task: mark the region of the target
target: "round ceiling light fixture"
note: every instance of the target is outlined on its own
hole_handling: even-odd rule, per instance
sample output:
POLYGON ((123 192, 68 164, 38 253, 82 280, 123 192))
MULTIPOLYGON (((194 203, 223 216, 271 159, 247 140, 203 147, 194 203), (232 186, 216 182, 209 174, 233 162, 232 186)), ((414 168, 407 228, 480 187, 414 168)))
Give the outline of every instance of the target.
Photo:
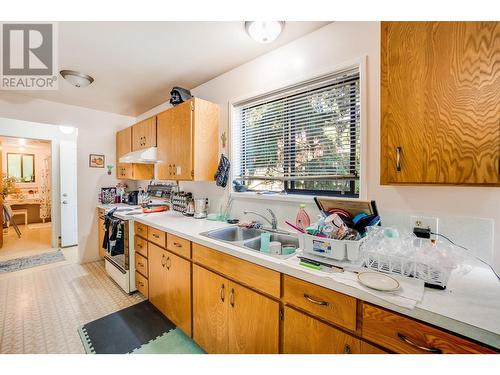
POLYGON ((94 78, 86 74, 80 72, 69 70, 61 70, 60 73, 63 78, 76 87, 80 88, 81 87, 86 87, 90 85, 94 80, 94 78))
POLYGON ((284 21, 245 21, 245 27, 246 31, 252 39, 260 43, 269 43, 273 41, 278 38, 282 31, 284 27, 285 23, 284 21))

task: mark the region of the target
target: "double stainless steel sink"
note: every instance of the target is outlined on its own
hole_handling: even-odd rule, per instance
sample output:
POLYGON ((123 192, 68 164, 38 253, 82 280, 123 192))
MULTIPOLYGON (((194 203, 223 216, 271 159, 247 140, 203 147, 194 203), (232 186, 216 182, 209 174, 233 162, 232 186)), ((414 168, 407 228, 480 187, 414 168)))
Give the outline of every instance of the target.
POLYGON ((289 234, 262 229, 249 229, 236 226, 229 227, 201 233, 203 236, 229 243, 273 257, 285 259, 294 255, 295 254, 282 255, 272 254, 265 252, 261 252, 261 234, 267 232, 271 234, 271 241, 277 241, 281 243, 282 247, 287 246, 292 246, 297 249, 299 246, 298 238, 290 234, 289 234))

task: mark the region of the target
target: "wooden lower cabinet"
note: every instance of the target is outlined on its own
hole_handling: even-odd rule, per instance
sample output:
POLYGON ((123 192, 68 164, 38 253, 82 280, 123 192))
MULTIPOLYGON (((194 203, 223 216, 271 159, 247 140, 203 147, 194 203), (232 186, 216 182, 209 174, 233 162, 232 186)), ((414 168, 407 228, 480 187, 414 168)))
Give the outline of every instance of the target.
POLYGON ((187 335, 191 336, 191 263, 155 245, 150 243, 149 248, 148 266, 149 268, 149 301, 154 305, 178 327, 184 331, 187 335))
POLYGON ((207 353, 260 354, 266 353, 277 354, 279 350, 279 303, 271 299, 194 264, 193 269, 193 338, 207 353))
POLYGON ((166 286, 167 282, 166 262, 167 252, 159 247, 150 243, 148 245, 149 249, 148 253, 149 281, 149 301, 164 314, 166 315, 167 309, 167 290, 166 286))
POLYGON ((98 209, 98 218, 97 222, 98 228, 98 252, 100 257, 104 257, 105 253, 105 251, 102 245, 103 245, 105 231, 104 228, 104 218, 105 210, 101 209, 98 209))
POLYGON ((229 283, 228 280, 197 265, 193 265, 193 339, 208 353, 228 353, 227 315, 228 305, 227 300, 229 283))
POLYGON ((283 353, 288 354, 339 354, 343 353, 348 354, 357 354, 361 353, 360 340, 305 314, 288 307, 284 308, 284 320, 283 353))

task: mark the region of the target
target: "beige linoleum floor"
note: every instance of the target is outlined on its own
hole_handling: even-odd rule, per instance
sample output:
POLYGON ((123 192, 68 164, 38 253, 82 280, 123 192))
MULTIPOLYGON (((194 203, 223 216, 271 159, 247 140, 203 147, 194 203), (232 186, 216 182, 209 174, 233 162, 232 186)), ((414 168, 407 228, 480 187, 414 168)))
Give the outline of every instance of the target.
POLYGON ((143 297, 137 293, 129 295, 120 289, 105 273, 103 260, 81 265, 75 262, 77 258, 77 248, 63 249, 67 261, 0 275, 0 353, 85 353, 76 329, 83 324, 142 301, 143 297))
POLYGON ((13 227, 10 227, 7 235, 4 231, 4 244, 0 251, 0 261, 21 257, 33 255, 52 250, 51 237, 51 227, 49 222, 48 225, 43 226, 35 225, 33 226, 29 224, 28 228, 24 225, 18 225, 22 235, 19 239, 13 227))

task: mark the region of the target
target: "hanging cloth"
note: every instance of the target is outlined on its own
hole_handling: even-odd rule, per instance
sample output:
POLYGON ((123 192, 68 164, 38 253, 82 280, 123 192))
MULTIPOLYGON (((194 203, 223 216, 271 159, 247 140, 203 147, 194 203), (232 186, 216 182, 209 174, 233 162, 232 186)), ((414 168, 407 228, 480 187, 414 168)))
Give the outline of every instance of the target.
POLYGON ((218 168, 215 174, 216 184, 217 186, 226 187, 228 179, 229 179, 230 163, 229 159, 223 154, 222 153, 220 159, 219 163, 218 168))

